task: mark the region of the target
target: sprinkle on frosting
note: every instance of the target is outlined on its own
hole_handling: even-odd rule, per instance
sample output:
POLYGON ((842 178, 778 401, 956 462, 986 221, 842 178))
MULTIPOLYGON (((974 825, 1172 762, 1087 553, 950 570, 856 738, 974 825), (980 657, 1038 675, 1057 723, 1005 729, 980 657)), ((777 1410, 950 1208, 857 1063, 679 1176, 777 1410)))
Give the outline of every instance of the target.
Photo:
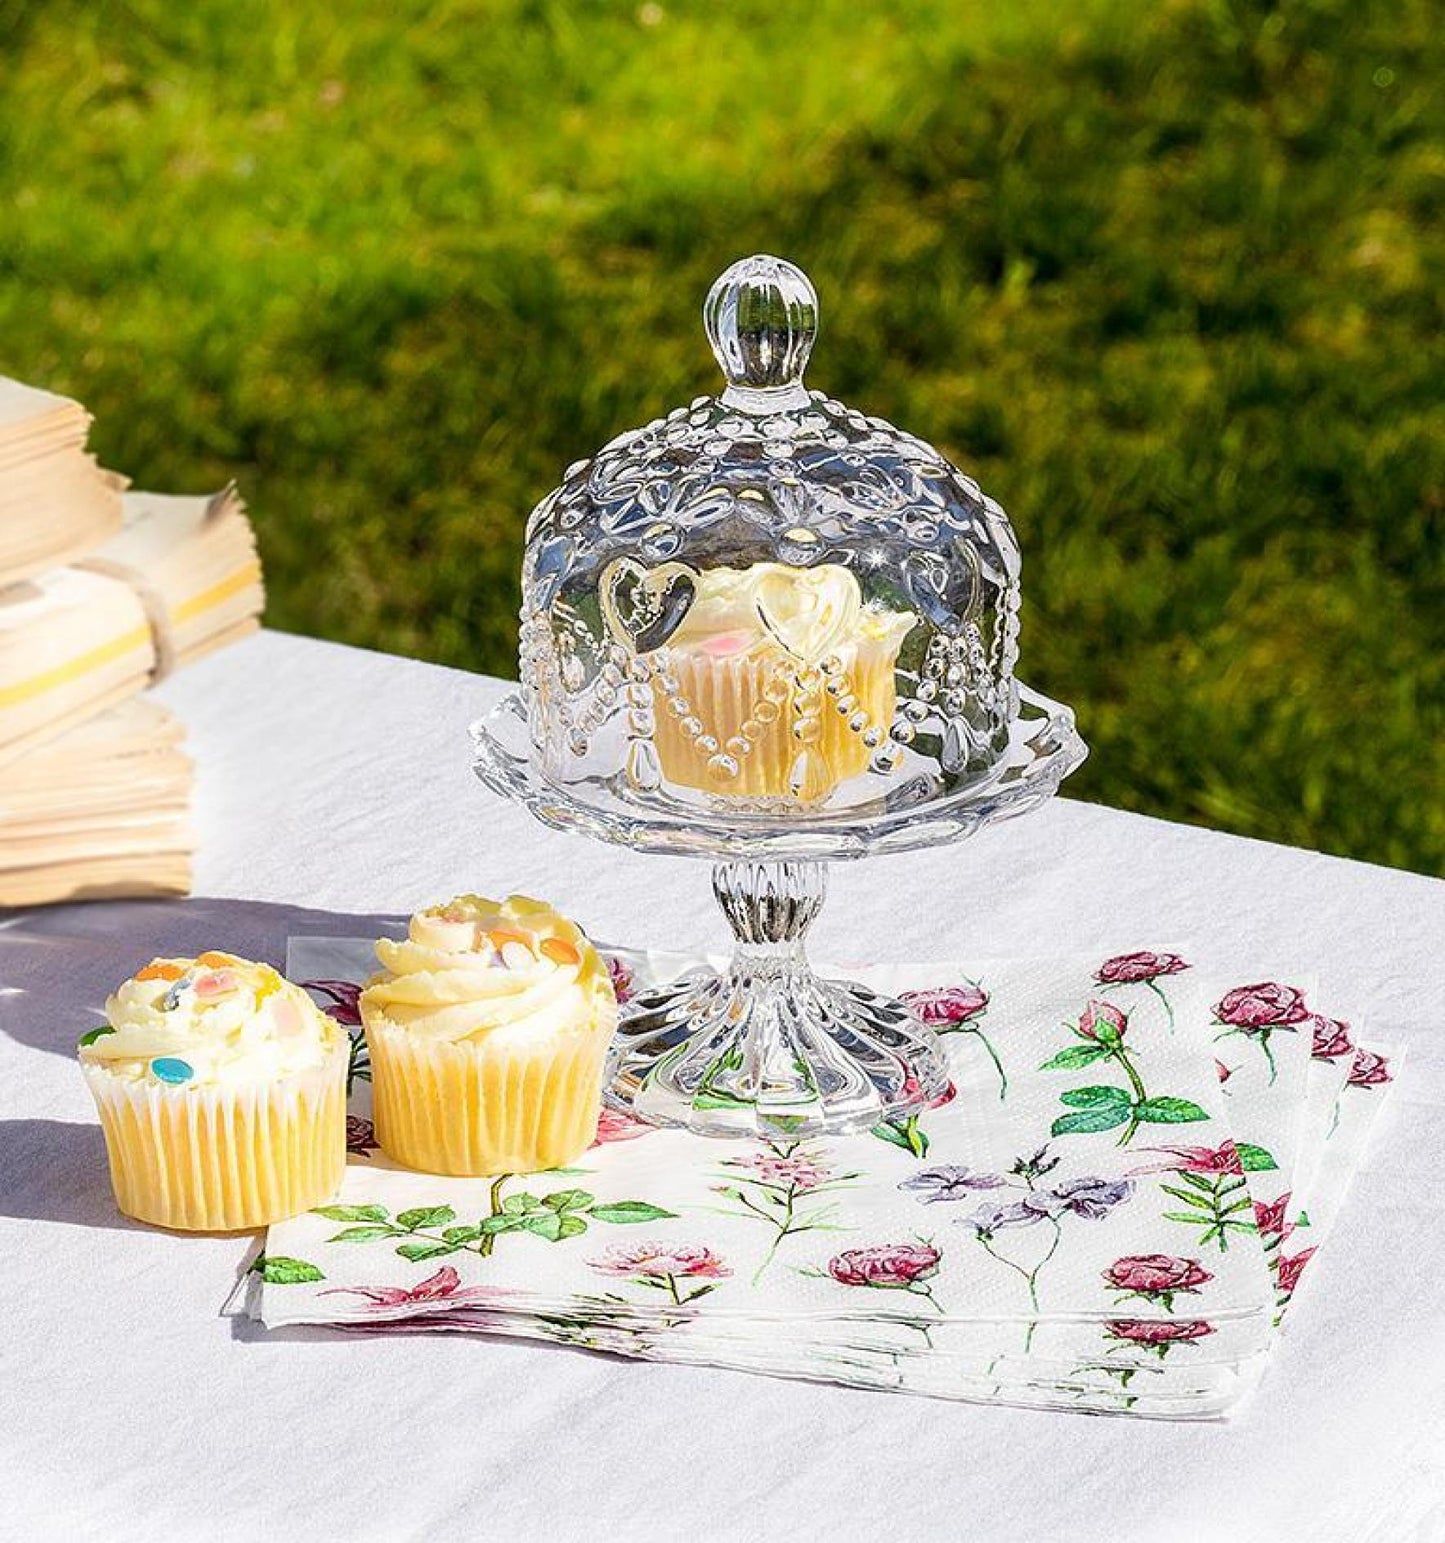
POLYGON ((177 1086, 270 1078, 314 1067, 344 1044, 344 1031, 322 1013, 305 993, 267 966, 213 950, 192 959, 156 959, 139 971, 106 1001, 107 1022, 80 1039, 80 1059, 119 1075, 177 1086))
POLYGON ((592 1025, 595 995, 612 991, 606 967, 580 929, 546 904, 517 894, 502 902, 465 894, 412 916, 405 941, 378 940, 375 951, 383 970, 368 981, 361 1002, 394 1024, 433 1038, 458 1043, 496 1034, 523 1037, 592 1025))

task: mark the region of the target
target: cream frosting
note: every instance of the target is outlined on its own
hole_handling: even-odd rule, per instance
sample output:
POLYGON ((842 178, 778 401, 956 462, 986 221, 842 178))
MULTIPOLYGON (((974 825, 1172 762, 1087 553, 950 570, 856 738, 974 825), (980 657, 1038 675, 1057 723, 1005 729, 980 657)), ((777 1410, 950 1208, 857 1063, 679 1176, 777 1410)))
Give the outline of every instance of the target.
POLYGON ((545 903, 514 894, 503 902, 465 894, 412 916, 405 941, 380 939, 374 947, 383 971, 369 979, 360 999, 363 1011, 379 1012, 390 1023, 438 1041, 460 1043, 492 1036, 527 1039, 597 1027, 597 1004, 611 999, 610 977, 598 953, 578 927, 545 903))
POLYGON ((282 1077, 318 1066, 347 1043, 345 1031, 318 1008, 305 993, 269 966, 212 950, 194 958, 158 958, 120 986, 106 1001, 106 1025, 83 1036, 78 1052, 83 1063, 132 1079, 186 1086, 251 1081, 282 1077))
POLYGON ((830 652, 842 652, 867 643, 880 643, 896 649, 918 620, 913 612, 897 612, 864 603, 856 576, 838 563, 802 568, 762 561, 744 569, 721 567, 700 572, 693 601, 669 642, 673 646, 725 658, 781 648, 813 665, 830 652))

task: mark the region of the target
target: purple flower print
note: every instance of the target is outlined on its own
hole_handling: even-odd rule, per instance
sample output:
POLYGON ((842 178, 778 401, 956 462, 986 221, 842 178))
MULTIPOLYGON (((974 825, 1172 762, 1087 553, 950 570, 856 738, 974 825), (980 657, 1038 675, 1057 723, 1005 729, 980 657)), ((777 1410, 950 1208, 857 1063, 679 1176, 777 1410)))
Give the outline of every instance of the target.
POLYGON ((1103 1219, 1115 1207, 1130 1198, 1135 1187, 1130 1179, 1108 1180, 1097 1178, 1079 1178, 1066 1181, 1054 1187, 1053 1195, 1061 1204, 1061 1208, 1083 1218, 1094 1220, 1103 1219))
POLYGON ((968 1199, 973 1191, 994 1189, 1006 1186, 1009 1180, 998 1174, 973 1174, 966 1166, 950 1164, 928 1168, 901 1182, 899 1189, 916 1193, 923 1203, 930 1204, 968 1199))
MULTIPOLYGON (((1009 1174, 973 1174, 963 1165, 938 1165, 901 1182, 898 1188, 913 1193, 923 1204, 956 1203, 977 1199, 979 1191, 994 1191, 969 1214, 958 1219, 958 1224, 970 1230, 985 1252, 1024 1281, 1035 1315, 1040 1311, 1037 1281, 1061 1243, 1063 1222, 1070 1216, 1099 1221, 1134 1194, 1133 1180, 1080 1177, 1049 1183, 1044 1182, 1059 1164, 1046 1147, 1014 1164, 1009 1174), (1049 1243, 1039 1258, 1037 1246, 1028 1251, 1035 1260, 1031 1265, 1009 1255, 998 1241, 999 1235, 1036 1227, 1047 1228, 1049 1243)), ((1030 1319, 1025 1334, 1025 1351, 1031 1347, 1036 1321, 1030 1319)))

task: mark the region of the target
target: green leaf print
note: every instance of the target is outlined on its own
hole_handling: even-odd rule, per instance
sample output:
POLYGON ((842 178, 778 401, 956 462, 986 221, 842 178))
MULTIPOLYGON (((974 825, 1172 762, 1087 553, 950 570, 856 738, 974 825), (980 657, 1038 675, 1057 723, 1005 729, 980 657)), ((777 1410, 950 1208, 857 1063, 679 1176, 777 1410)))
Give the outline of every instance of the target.
POLYGON ((446 1226, 456 1220, 455 1211, 448 1205, 416 1208, 399 1213, 396 1219, 398 1225, 410 1232, 423 1228, 433 1228, 446 1226))
POLYGON ((1081 1069, 1110 1055, 1110 1050, 1105 1044, 1069 1046, 1041 1065, 1040 1070, 1070 1070, 1081 1069))
POLYGON ((364 1205, 333 1205, 314 1208, 312 1213, 334 1221, 351 1222, 386 1222, 389 1218, 389 1212, 386 1207, 373 1204, 364 1205))
POLYGON ((1235 1146, 1242 1168, 1247 1172, 1268 1171, 1278 1169, 1278 1164, 1270 1152, 1260 1146, 1243 1142, 1236 1142, 1235 1146))
POLYGON ((364 1225, 346 1229, 327 1239, 327 1243, 358 1243, 396 1235, 396 1229, 388 1225, 364 1225))
POLYGON ((1058 1117, 1051 1126, 1051 1134, 1055 1136, 1101 1132, 1115 1128, 1129 1120, 1129 1110, 1126 1104, 1076 1111, 1058 1117))
POLYGON ((1162 1096, 1145 1099, 1136 1106, 1135 1113, 1138 1120, 1153 1123, 1184 1123, 1207 1120, 1209 1116, 1205 1110, 1191 1101, 1176 1097, 1162 1096))
POLYGON ((677 1214, 642 1201, 630 1200, 592 1206, 589 1214, 597 1220, 615 1224, 643 1223, 656 1220, 675 1219, 677 1214))
POLYGON ((321 1270, 309 1262, 284 1256, 264 1256, 260 1262, 263 1281, 271 1285, 286 1285, 318 1282, 326 1278, 321 1270))

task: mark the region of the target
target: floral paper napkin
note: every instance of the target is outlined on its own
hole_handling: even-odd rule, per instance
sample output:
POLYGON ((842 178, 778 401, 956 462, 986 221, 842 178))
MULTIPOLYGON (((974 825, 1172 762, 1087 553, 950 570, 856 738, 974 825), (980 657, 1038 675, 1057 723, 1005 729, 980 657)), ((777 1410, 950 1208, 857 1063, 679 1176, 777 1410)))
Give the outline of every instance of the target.
MULTIPOLYGON (((848 971, 874 988, 904 995, 944 1038, 953 1083, 927 1112, 850 1138, 752 1144, 652 1129, 605 1109, 597 1143, 570 1169, 486 1179, 439 1178, 394 1168, 373 1145, 366 1059, 355 1004, 358 983, 374 968, 370 940, 293 938, 287 966, 355 1035, 348 1176, 335 1203, 274 1227, 239 1308, 267 1323, 474 1332, 535 1337, 624 1354, 963 1398, 1178 1418, 1220 1415, 1258 1381, 1279 1315, 1334 1218, 1391 1074, 1388 1057, 1354 1046, 1348 1027, 1316 1010, 1313 981, 1204 971, 1176 953, 1140 951, 1100 961, 1003 962, 975 971, 941 963, 848 971)), ((621 996, 699 961, 609 950, 621 996)))

